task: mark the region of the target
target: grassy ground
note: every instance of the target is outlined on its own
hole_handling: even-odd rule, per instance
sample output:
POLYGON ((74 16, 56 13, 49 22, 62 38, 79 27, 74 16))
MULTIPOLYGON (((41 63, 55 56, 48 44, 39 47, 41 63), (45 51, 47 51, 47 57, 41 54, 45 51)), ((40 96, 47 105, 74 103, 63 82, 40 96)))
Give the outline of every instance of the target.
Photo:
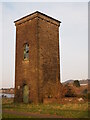
MULTIPOLYGON (((87 118, 88 116, 88 104, 87 102, 83 103, 75 103, 59 104, 45 104, 47 105, 43 104, 38 104, 36 105, 32 104, 28 104, 16 103, 18 104, 14 103, 13 104, 13 99, 6 99, 6 98, 2 100, 3 103, 2 104, 3 110, 11 110, 16 111, 20 112, 18 111, 26 112, 37 113, 44 114, 57 115, 62 116, 66 118, 87 118)), ((22 118, 22 116, 12 115, 4 113, 2 114, 3 118, 12 118, 12 117, 16 118, 20 117, 18 118, 22 118)))

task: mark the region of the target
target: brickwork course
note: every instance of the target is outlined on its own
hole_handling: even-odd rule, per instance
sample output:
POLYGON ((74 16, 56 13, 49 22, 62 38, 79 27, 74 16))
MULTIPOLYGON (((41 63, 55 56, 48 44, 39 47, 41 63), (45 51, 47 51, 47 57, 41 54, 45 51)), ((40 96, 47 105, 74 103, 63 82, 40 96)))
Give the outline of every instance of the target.
POLYGON ((29 88, 29 102, 38 103, 42 103, 45 97, 46 98, 58 98, 58 100, 61 96, 61 92, 60 73, 60 66, 59 39, 59 27, 61 22, 40 12, 37 11, 35 12, 16 21, 15 20, 16 32, 16 51, 15 70, 15 101, 18 102, 23 102, 23 89, 24 85, 27 85, 29 88), (29 44, 29 60, 24 60, 24 44, 27 43, 29 44))

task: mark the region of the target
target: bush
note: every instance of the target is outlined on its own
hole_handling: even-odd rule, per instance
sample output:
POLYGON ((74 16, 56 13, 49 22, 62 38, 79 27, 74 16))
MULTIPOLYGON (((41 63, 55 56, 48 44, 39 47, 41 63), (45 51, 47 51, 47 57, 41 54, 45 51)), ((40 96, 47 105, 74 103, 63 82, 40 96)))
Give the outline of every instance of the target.
POLYGON ((69 87, 67 87, 67 91, 65 95, 65 97, 76 97, 76 95, 74 91, 69 87))
POLYGON ((88 92, 88 99, 90 102, 90 92, 88 92))
POLYGON ((85 88, 82 93, 85 94, 89 93, 88 92, 87 88, 86 90, 85 88))
POLYGON ((73 84, 74 86, 79 87, 80 87, 80 84, 78 80, 75 80, 73 84))

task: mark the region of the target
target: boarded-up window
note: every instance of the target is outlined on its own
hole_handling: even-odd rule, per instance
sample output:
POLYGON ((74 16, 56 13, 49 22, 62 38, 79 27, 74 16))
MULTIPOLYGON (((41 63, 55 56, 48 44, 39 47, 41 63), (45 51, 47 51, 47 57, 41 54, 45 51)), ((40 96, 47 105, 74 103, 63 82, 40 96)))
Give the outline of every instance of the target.
POLYGON ((24 45, 24 60, 29 60, 29 45, 30 44, 26 43, 24 45))

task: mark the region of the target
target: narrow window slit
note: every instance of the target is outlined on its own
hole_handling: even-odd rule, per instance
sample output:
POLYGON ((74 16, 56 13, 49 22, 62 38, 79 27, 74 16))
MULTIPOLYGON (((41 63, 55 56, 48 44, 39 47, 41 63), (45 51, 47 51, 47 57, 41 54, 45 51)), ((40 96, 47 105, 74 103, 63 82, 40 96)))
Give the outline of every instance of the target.
POLYGON ((24 45, 24 60, 29 60, 29 45, 30 44, 26 43, 24 45))

